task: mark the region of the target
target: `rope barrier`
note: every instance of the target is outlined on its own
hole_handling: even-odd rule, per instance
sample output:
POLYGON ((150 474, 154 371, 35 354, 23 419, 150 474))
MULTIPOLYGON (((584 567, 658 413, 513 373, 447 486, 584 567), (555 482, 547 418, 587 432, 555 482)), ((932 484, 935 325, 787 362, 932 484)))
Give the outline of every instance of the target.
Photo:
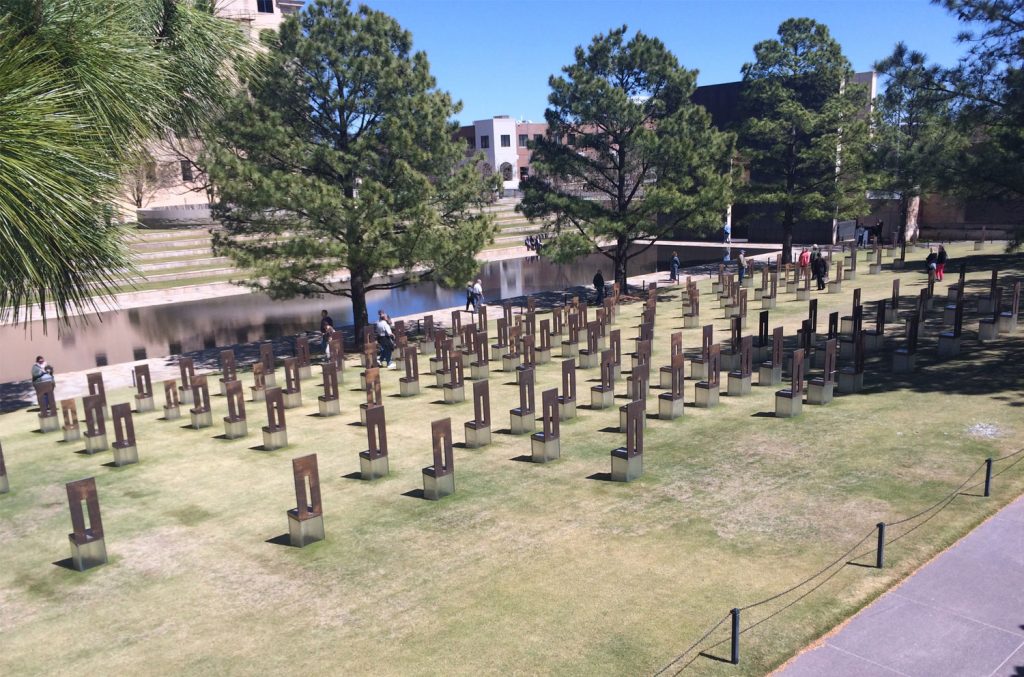
MULTIPOLYGON (((820 577, 832 568, 836 567, 832 573, 788 603, 759 620, 745 626, 739 633, 743 634, 770 620, 799 602, 833 578, 844 569, 846 564, 873 552, 869 550, 849 559, 849 555, 877 533, 873 528, 868 534, 840 556, 809 577, 776 594, 759 601, 740 607, 740 611, 745 611, 762 606, 786 596, 820 577), (843 566, 835 567, 842 562, 843 566)), ((984 483, 984 481, 967 486, 980 470, 987 466, 984 461, 954 490, 932 505, 908 517, 885 524, 890 527, 906 524, 930 513, 927 518, 899 535, 885 541, 885 544, 893 543, 905 537, 931 520, 955 500, 965 488, 972 488, 984 483)), ((653 675, 659 677, 693 651, 728 620, 731 614, 727 614, 700 638, 653 675)), ((993 464, 1020 456, 1014 462, 990 476, 994 478, 1006 472, 1024 460, 1024 448, 991 460, 993 464)), ((697 659, 701 654, 697 653, 672 674, 678 675, 697 659)), ((708 651, 728 641, 724 639, 709 646, 708 651)))

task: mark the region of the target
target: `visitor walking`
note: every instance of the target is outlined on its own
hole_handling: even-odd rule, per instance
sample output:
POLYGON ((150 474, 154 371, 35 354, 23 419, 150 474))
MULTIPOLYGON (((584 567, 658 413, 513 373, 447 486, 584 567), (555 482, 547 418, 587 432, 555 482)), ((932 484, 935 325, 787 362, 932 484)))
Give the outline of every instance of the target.
POLYGON ((325 308, 321 313, 320 329, 321 335, 321 352, 327 353, 329 345, 330 336, 335 330, 333 319, 329 316, 328 312, 325 308))
POLYGON ((938 256, 935 250, 930 250, 928 255, 925 260, 926 266, 926 272, 930 275, 935 274, 937 279, 937 260, 938 256))
POLYGON ((746 274, 748 264, 747 260, 745 256, 745 250, 741 249, 738 256, 737 260, 738 274, 739 281, 742 285, 746 274))
POLYGON ((37 356, 36 360, 31 369, 31 376, 33 384, 45 382, 54 382, 53 368, 47 364, 43 356, 37 356))
POLYGON ((597 305, 600 306, 603 302, 605 294, 605 281, 600 270, 598 270, 593 279, 593 284, 597 294, 597 305))
POLYGON ((864 225, 859 222, 859 219, 856 223, 855 234, 855 243, 857 247, 867 246, 867 230, 864 225))
POLYGON ((324 352, 327 359, 329 362, 331 359, 331 340, 335 331, 333 325, 328 325, 323 333, 323 341, 326 345, 324 352))
POLYGON ((724 244, 731 244, 731 225, 728 221, 723 225, 724 240, 724 244))
POLYGON ((948 257, 943 245, 939 245, 936 260, 936 279, 941 282, 944 278, 944 269, 946 265, 948 257))
POLYGON ((884 222, 880 219, 876 221, 875 227, 874 225, 871 235, 874 237, 876 242, 880 245, 882 244, 882 238, 884 226, 884 222))
POLYGON ((828 274, 828 263, 821 253, 817 245, 813 245, 810 257, 811 272, 816 282, 816 287, 819 291, 825 289, 825 280, 828 274))
POLYGON ((805 277, 810 268, 811 258, 811 254, 808 248, 803 247, 798 258, 799 273, 801 280, 805 277))
POLYGON ((468 312, 474 304, 474 285, 472 281, 468 281, 466 284, 466 296, 465 311, 468 312))
POLYGON ((678 282, 678 276, 680 268, 680 260, 677 254, 677 252, 673 251, 671 260, 670 265, 670 281, 674 282, 678 282))
POLYGON ((378 310, 378 320, 376 324, 376 336, 379 348, 379 363, 389 369, 395 369, 397 368, 391 360, 392 355, 395 345, 395 337, 390 323, 390 319, 383 310, 378 310))
POLYGON ((478 277, 472 288, 475 311, 479 313, 484 301, 483 296, 482 281, 478 277))

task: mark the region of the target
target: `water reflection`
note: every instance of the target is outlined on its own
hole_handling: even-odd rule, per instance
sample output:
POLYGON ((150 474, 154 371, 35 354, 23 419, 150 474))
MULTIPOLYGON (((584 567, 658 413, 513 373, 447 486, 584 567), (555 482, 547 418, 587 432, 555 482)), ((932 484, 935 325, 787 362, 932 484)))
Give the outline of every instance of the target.
MULTIPOLYGON (((339 326, 352 323, 351 306, 346 298, 272 300, 261 294, 248 294, 103 313, 86 326, 75 326, 58 336, 56 331, 44 336, 38 322, 29 328, 0 326, 0 382, 27 378, 35 355, 42 354, 59 372, 87 369, 102 363, 116 363, 279 337, 318 329, 321 308, 327 308, 339 326)), ((612 278, 610 261, 598 253, 569 265, 556 265, 536 257, 489 262, 479 272, 487 302, 576 285, 588 285, 596 270, 602 268, 607 280, 612 278)), ((465 289, 443 289, 432 283, 423 283, 400 289, 379 291, 368 294, 368 307, 372 317, 382 307, 395 317, 465 304, 465 289)), ((721 257, 719 249, 675 247, 685 264, 710 262, 721 257)), ((653 246, 630 261, 630 275, 655 271, 660 254, 653 246)))

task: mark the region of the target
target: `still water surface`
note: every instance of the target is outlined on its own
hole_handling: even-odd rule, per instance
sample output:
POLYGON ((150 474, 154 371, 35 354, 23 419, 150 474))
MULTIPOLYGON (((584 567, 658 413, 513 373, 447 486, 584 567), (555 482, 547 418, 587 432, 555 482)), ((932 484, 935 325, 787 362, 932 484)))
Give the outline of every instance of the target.
MULTIPOLYGON (((248 294, 107 312, 93 318, 87 326, 77 326, 59 333, 52 328, 44 335, 40 324, 0 327, 0 383, 28 378, 35 355, 43 354, 59 373, 142 359, 280 337, 318 329, 321 309, 327 308, 338 326, 352 324, 350 301, 340 297, 275 301, 262 294, 248 294)), ((610 284, 611 267, 607 257, 597 254, 567 265, 556 265, 537 256, 484 263, 480 275, 487 302, 578 285, 589 285, 596 270, 601 268, 610 284)), ((432 283, 423 283, 399 289, 374 292, 368 295, 368 308, 372 318, 380 308, 396 317, 464 304, 465 289, 443 289, 432 283)), ((671 251, 654 246, 630 261, 630 275, 664 270, 671 251)), ((721 260, 722 249, 706 248, 676 248, 685 265, 721 260)))

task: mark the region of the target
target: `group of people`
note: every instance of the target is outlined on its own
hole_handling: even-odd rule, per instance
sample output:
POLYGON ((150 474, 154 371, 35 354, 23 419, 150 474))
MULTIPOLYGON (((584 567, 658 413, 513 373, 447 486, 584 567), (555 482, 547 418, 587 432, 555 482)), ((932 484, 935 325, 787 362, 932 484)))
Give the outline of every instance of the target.
POLYGON ((819 291, 825 289, 826 283, 829 273, 829 263, 828 259, 824 257, 816 244, 809 249, 804 246, 798 258, 798 265, 801 277, 805 276, 808 269, 811 275, 816 282, 816 287, 819 291))
MULTIPOLYGON (((398 368, 391 358, 397 342, 394 332, 394 325, 388 314, 383 310, 378 310, 378 319, 375 325, 375 333, 378 346, 378 362, 387 369, 393 370, 398 368)), ((320 331, 321 335, 321 348, 327 357, 330 358, 330 341, 333 334, 337 331, 333 320, 325 308, 321 313, 320 331)))
POLYGON ((466 302, 465 311, 470 311, 471 309, 475 312, 479 312, 483 304, 483 295, 482 282, 479 278, 474 282, 467 282, 466 287, 466 302))
POLYGON ((931 250, 925 260, 926 266, 926 272, 931 275, 934 272, 936 282, 944 280, 944 271, 948 258, 947 253, 943 245, 938 245, 937 251, 931 250))
POLYGON ((524 243, 528 250, 533 251, 540 252, 543 244, 544 235, 542 233, 535 236, 531 235, 526 237, 524 243))
POLYGON ((855 229, 855 242, 858 247, 868 247, 872 238, 879 242, 882 242, 882 235, 884 226, 883 221, 879 219, 873 226, 866 226, 857 221, 855 229))

